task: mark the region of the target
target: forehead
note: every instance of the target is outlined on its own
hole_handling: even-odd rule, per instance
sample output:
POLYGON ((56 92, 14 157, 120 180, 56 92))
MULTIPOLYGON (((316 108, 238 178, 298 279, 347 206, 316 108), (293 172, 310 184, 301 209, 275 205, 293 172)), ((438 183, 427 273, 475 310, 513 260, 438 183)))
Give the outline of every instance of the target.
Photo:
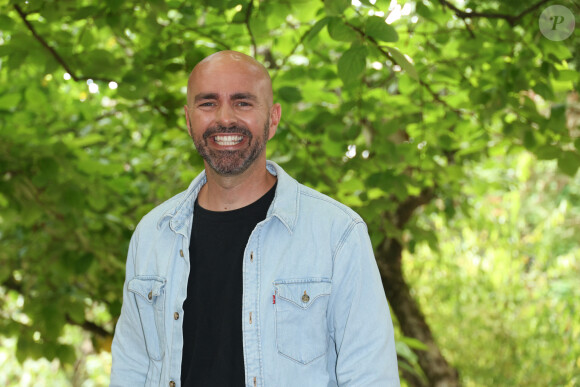
POLYGON ((207 90, 216 92, 222 90, 249 91, 256 91, 264 86, 264 81, 251 72, 238 69, 230 69, 230 71, 214 67, 212 68, 208 68, 201 71, 192 79, 191 86, 192 90, 207 90))
POLYGON ((261 99, 271 100, 272 91, 268 74, 264 68, 256 64, 245 60, 230 56, 223 56, 200 62, 193 71, 188 81, 188 97, 193 98, 200 93, 214 93, 220 95, 230 95, 238 93, 250 93, 261 99))

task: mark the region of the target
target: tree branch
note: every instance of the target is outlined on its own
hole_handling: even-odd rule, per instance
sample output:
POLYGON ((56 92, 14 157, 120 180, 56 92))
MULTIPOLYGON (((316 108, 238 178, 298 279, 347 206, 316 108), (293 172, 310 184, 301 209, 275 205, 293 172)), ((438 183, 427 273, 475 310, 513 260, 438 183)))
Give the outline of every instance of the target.
MULTIPOLYGON (((361 35, 365 39, 372 43, 382 54, 394 64, 398 64, 398 62, 393 58, 391 54, 382 47, 379 44, 373 37, 366 34, 363 30, 358 27, 353 25, 345 20, 344 23, 349 27, 361 35)), ((419 78, 419 83, 431 94, 434 100, 444 105, 445 107, 459 116, 463 113, 460 110, 456 109, 440 98, 439 94, 435 93, 427 83, 420 79, 419 78)))
POLYGON ((475 39, 476 37, 469 23, 468 24, 466 19, 463 19, 464 24, 466 28, 466 29, 470 35, 472 39, 475 39))
POLYGON ((32 25, 26 18, 27 14, 23 12, 23 11, 19 5, 15 4, 14 8, 26 26, 35 38, 54 58, 67 72, 73 80, 78 81, 76 82, 90 79, 105 82, 109 82, 112 80, 95 77, 78 76, 73 70, 53 47, 49 45, 45 39, 41 36, 38 33, 32 25))
POLYGON ((161 115, 166 118, 169 116, 168 112, 161 109, 162 108, 158 106, 153 104, 151 100, 148 98, 146 97, 142 100, 146 103, 152 106, 154 110, 155 110, 161 115))
POLYGON ((446 0, 439 0, 439 3, 455 12, 456 16, 462 19, 473 18, 501 19, 506 20, 512 27, 522 18, 527 14, 535 10, 544 4, 552 0, 542 0, 530 7, 524 10, 517 15, 513 15, 489 12, 468 12, 460 9, 453 4, 446 0))
POLYGON ((410 196, 404 201, 399 205, 396 211, 396 220, 395 224, 401 230, 409 220, 415 210, 419 207, 428 203, 435 197, 433 187, 428 188, 424 188, 418 196, 410 196))
POLYGON ((255 58, 257 55, 257 46, 255 38, 250 26, 250 20, 254 5, 253 4, 253 0, 250 0, 248 4, 248 8, 247 8, 244 22, 250 36, 252 49, 252 56, 255 58))
POLYGON ((209 39, 215 43, 220 46, 225 50, 231 50, 231 46, 224 42, 215 38, 211 33, 207 33, 202 31, 198 28, 193 27, 189 27, 185 30, 189 30, 194 32, 201 36, 202 36, 209 39))
POLYGON ((82 323, 76 323, 67 313, 66 318, 67 324, 81 327, 84 330, 92 333, 102 338, 112 337, 112 333, 111 333, 95 323, 90 321, 85 321, 82 323))
MULTIPOLYGON (((280 66, 278 66, 279 69, 283 69, 283 68, 289 59, 303 42, 304 42, 305 39, 310 33, 314 27, 314 25, 313 24, 306 32, 301 35, 299 40, 289 53, 284 57, 280 66)), ((272 81, 276 78, 279 72, 278 70, 272 77, 272 81)))

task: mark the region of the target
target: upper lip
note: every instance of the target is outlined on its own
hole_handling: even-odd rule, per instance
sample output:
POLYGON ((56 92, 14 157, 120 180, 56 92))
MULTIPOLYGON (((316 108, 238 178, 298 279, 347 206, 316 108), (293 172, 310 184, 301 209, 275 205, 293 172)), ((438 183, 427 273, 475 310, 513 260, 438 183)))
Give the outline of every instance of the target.
POLYGON ((229 135, 251 137, 251 132, 245 128, 240 126, 234 127, 224 127, 218 126, 216 127, 210 128, 203 134, 203 138, 206 139, 209 137, 213 137, 221 135, 225 135, 225 136, 229 135))

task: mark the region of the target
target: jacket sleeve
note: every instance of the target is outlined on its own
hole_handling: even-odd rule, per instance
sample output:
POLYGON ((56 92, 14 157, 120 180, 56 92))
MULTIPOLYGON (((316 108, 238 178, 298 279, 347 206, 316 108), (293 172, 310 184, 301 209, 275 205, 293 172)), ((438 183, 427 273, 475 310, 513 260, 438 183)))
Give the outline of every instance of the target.
POLYGON ((128 291, 128 282, 135 276, 135 262, 138 240, 138 228, 131 238, 126 266, 126 276, 123 291, 123 300, 121 314, 116 326, 112 346, 112 361, 111 380, 110 387, 124 386, 144 386, 146 381, 147 372, 149 367, 149 360, 146 348, 142 325, 138 308, 134 294, 128 291))
POLYGON ((337 353, 336 372, 337 381, 339 386, 391 387, 400 385, 395 347, 393 326, 387 302, 366 226, 362 221, 354 225, 343 238, 342 244, 335 253, 332 291, 329 308, 332 329, 337 353))

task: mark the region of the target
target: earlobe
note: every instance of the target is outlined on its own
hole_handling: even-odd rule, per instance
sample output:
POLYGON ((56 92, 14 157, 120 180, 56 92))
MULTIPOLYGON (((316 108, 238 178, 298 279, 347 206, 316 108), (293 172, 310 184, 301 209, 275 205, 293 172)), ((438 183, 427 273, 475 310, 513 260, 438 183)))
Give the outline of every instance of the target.
POLYGON ((270 122, 269 135, 268 139, 271 139, 274 135, 276 131, 281 118, 281 105, 277 103, 272 106, 272 107, 270 115, 270 122))

